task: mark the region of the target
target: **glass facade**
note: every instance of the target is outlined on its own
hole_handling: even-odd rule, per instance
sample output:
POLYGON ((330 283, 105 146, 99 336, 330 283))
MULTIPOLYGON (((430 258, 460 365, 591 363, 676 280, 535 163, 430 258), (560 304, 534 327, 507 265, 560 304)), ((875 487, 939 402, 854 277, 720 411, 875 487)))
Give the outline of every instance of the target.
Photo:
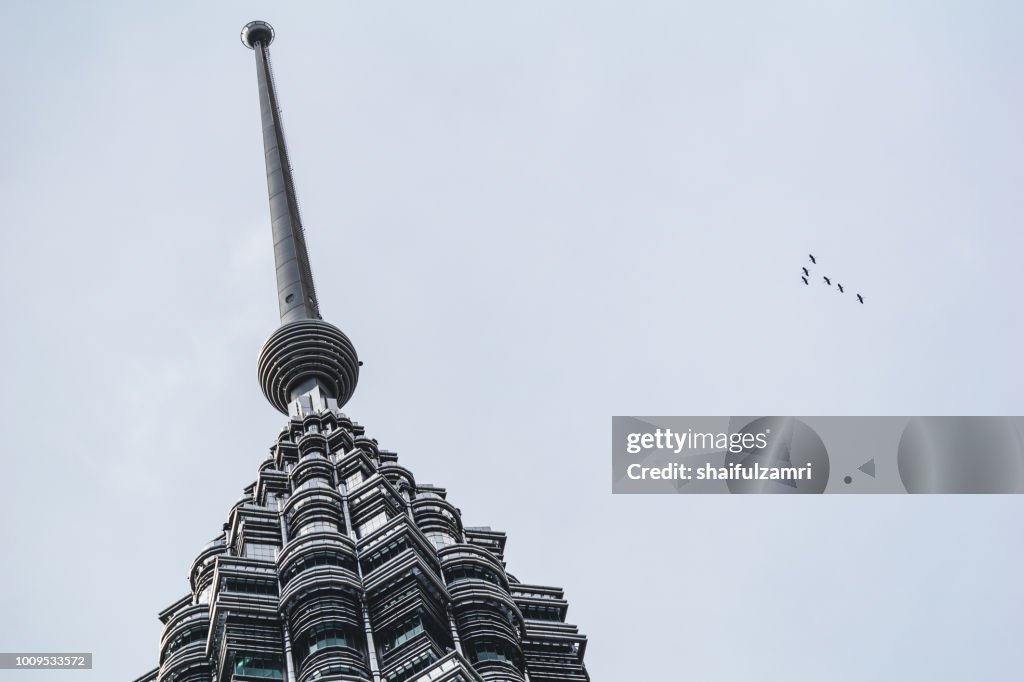
POLYGON ((282 680, 284 677, 283 662, 278 658, 262 658, 254 656, 241 656, 236 661, 234 669, 235 674, 234 677, 253 677, 261 679, 282 680))
POLYGON ((340 679, 391 682, 426 680, 584 682, 589 679, 582 661, 587 639, 565 621, 567 605, 559 588, 523 584, 505 571, 504 534, 485 527, 465 527, 443 488, 417 485, 405 469, 392 468, 398 457, 365 437, 363 428, 335 409, 293 416, 291 425, 275 443, 270 460, 259 465, 257 479, 245 488, 245 497, 231 509, 222 535, 202 549, 191 571, 192 591, 167 612, 157 682, 220 682, 230 680, 282 679, 291 682, 340 679), (345 452, 331 460, 326 484, 335 491, 346 490, 354 461, 374 469, 351 494, 342 492, 319 499, 292 476, 305 470, 302 442, 316 433, 328 433, 329 445, 345 452), (407 483, 409 499, 396 494, 393 479, 407 483), (316 513, 298 527, 291 523, 312 511, 316 513), (363 440, 361 445, 345 449, 344 443, 363 440))

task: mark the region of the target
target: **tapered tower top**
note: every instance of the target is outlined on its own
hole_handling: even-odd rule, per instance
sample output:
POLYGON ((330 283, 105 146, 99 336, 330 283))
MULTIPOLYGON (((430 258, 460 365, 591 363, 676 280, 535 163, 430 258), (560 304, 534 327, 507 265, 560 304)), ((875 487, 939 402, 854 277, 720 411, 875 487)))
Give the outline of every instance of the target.
POLYGON ((255 52, 260 106, 276 270, 277 289, 281 326, 263 346, 258 365, 259 379, 265 395, 278 410, 289 414, 289 405, 302 395, 319 389, 319 398, 335 401, 340 408, 350 398, 357 382, 359 364, 352 342, 338 329, 321 319, 284 136, 278 99, 270 62, 269 47, 275 36, 274 28, 265 21, 253 21, 244 26, 241 33, 241 42, 255 52))
POLYGON ((242 42, 256 53, 258 83, 268 186, 274 242, 280 316, 282 324, 301 319, 320 319, 319 311, 312 276, 284 135, 276 89, 271 68, 268 48, 274 37, 274 30, 267 22, 255 21, 244 26, 241 35, 242 42))

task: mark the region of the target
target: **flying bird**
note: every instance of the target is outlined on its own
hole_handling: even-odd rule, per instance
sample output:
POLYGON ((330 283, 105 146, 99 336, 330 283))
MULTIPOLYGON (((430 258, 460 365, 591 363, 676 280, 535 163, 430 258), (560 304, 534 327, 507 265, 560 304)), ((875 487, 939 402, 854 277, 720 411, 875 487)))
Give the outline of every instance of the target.
POLYGON ((804 274, 804 276, 809 276, 809 272, 806 267, 803 267, 802 270, 804 274))
POLYGON ((806 277, 802 276, 801 277, 801 278, 805 285, 809 285, 808 279, 806 277))
POLYGON ((831 280, 827 277, 823 277, 823 278, 827 285, 831 286, 831 280))
POLYGON ((864 301, 863 297, 859 294, 856 295, 858 300, 862 305, 864 302, 864 301))
POLYGON ((841 283, 837 283, 837 287, 838 287, 840 293, 844 293, 844 289, 841 283))
POLYGON ((813 254, 809 254, 810 261, 814 264, 816 264, 816 260, 813 254))

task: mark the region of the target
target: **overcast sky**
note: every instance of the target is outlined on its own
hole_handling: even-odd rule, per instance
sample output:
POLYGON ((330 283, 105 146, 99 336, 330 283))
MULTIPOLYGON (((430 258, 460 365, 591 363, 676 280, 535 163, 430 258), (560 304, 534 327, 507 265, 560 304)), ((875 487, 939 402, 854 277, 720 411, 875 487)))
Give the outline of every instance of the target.
POLYGON ((266 18, 278 31, 272 54, 322 313, 351 337, 365 365, 347 411, 422 481, 445 486, 467 523, 508 531, 508 567, 521 581, 564 586, 571 619, 590 637, 586 662, 594 680, 1008 680, 1024 665, 1024 498, 827 496, 823 498, 612 496, 609 474, 611 415, 872 414, 1022 414, 1024 326, 1020 311, 1024 160, 1024 6, 1014 2, 465 2, 196 2, 8 3, 0 75, 0 274, 4 511, 0 518, 0 651, 94 651, 92 672, 0 673, 1 679, 128 681, 157 665, 160 611, 187 592, 187 571, 198 550, 215 535, 284 423, 256 385, 256 352, 278 323, 254 58, 237 40, 245 21, 266 18), (808 252, 867 304, 798 278, 808 252))

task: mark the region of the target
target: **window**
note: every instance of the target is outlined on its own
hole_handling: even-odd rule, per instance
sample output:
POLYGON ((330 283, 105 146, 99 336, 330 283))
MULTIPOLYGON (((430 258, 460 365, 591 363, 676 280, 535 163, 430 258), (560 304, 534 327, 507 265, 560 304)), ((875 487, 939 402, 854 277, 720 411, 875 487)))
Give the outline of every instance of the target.
POLYGON ((321 550, 304 555, 294 562, 289 564, 286 570, 281 573, 281 580, 283 585, 288 583, 297 575, 303 571, 316 566, 336 566, 355 572, 355 563, 351 557, 332 550, 321 550))
POLYGON ((426 536, 437 550, 443 547, 456 544, 456 540, 446 533, 437 532, 426 533, 426 536))
POLYGON ((358 470, 346 478, 345 481, 346 490, 351 491, 360 485, 364 480, 364 476, 362 470, 358 470))
POLYGON ((306 657, 320 650, 331 647, 346 647, 362 652, 364 647, 364 641, 363 636, 352 629, 338 622, 331 622, 318 625, 311 629, 309 633, 302 638, 302 649, 305 649, 306 657))
POLYGON ((382 650, 385 654, 398 647, 424 631, 424 627, 418 614, 403 621, 384 637, 382 643, 382 650))
POLYGON ((496 572, 490 569, 471 564, 469 565, 461 565, 444 571, 446 582, 450 585, 463 580, 472 579, 486 581, 502 587, 503 585, 501 580, 496 572))
POLYGON ((511 650, 510 645, 502 641, 488 640, 476 641, 469 645, 470 658, 475 661, 494 660, 507 662, 511 664, 515 664, 514 659, 519 657, 511 650))
POLYGON ((316 521, 306 524, 301 527, 296 535, 300 536, 316 532, 338 532, 339 530, 338 525, 330 522, 322 521, 316 521))
POLYGON ((204 624, 197 627, 191 627, 178 635, 167 645, 166 652, 169 654, 185 646, 201 641, 205 641, 209 629, 204 624))
POLYGON ((404 535, 385 543, 386 537, 380 542, 373 545, 373 553, 367 553, 365 547, 362 562, 364 574, 368 574, 410 548, 429 566, 436 567, 436 558, 428 555, 416 544, 411 541, 408 536, 404 535))
POLYGON ((382 511, 377 514, 359 526, 357 531, 358 537, 364 537, 369 534, 385 525, 388 520, 386 513, 382 511))
POLYGON ((284 679, 282 669, 283 667, 281 659, 277 657, 241 655, 237 658, 235 663, 234 670, 236 674, 267 679, 280 680, 284 679))
POLYGON ((278 549, 277 545, 254 543, 245 543, 245 557, 268 561, 276 561, 278 549))
POLYGON ((561 610, 555 606, 527 604, 522 606, 522 612, 525 618, 536 620, 556 621, 558 622, 562 621, 561 610))
POLYGON ((294 492, 298 493, 305 490, 313 488, 332 488, 331 484, 319 476, 314 475, 302 482, 299 486, 295 488, 294 492))
POLYGON ((278 593, 276 581, 259 580, 251 578, 227 577, 223 579, 223 590, 230 592, 239 592, 248 594, 267 595, 277 595, 278 593))

